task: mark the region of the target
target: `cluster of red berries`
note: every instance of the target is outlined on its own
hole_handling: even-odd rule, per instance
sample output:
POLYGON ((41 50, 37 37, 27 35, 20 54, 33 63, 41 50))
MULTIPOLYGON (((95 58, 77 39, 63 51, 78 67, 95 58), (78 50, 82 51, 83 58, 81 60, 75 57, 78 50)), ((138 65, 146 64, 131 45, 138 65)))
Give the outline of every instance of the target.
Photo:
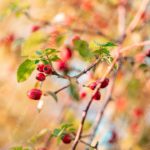
MULTIPOLYGON (((48 65, 40 64, 39 64, 37 68, 37 70, 40 72, 36 75, 36 79, 39 81, 44 81, 46 79, 46 75, 48 75, 52 74, 52 69, 51 65, 47 64, 48 65)), ((34 89, 29 90, 27 94, 29 98, 35 100, 39 100, 40 99, 42 95, 42 91, 39 89, 34 88, 34 89)))
MULTIPOLYGON (((101 83, 100 89, 101 88, 106 88, 107 87, 109 83, 109 79, 107 78, 105 78, 101 83)), ((96 91, 92 98, 95 100, 100 100, 101 96, 100 92, 98 91, 96 91)), ((95 89, 99 83, 99 80, 98 82, 94 82, 89 85, 89 87, 91 90, 95 90, 95 89)))

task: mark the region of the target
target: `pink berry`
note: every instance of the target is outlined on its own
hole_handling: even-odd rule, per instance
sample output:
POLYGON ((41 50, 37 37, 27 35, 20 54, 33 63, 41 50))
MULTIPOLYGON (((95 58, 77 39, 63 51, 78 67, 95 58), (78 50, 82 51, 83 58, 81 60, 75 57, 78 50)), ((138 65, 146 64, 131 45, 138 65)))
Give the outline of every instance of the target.
POLYGON ((60 60, 59 62, 58 60, 58 64, 56 65, 58 65, 58 69, 61 71, 66 71, 68 69, 67 65, 65 61, 60 60))
POLYGON ((43 69, 44 73, 48 74, 52 74, 52 69, 51 65, 45 65, 43 69))
POLYGON ((32 89, 27 92, 27 96, 31 99, 35 100, 39 100, 41 98, 42 92, 40 89, 32 89))
POLYGON ((85 92, 81 92, 80 94, 80 98, 83 99, 87 96, 87 93, 85 92))
POLYGON ((93 96, 92 98, 95 100, 100 100, 101 96, 100 92, 98 91, 96 91, 96 92, 93 96))
POLYGON ((40 81, 44 81, 46 77, 45 74, 41 73, 38 73, 36 77, 36 79, 40 81))
POLYGON ((37 69, 38 71, 43 72, 45 71, 43 70, 45 65, 43 64, 38 64, 37 69))
POLYGON ((109 80, 110 79, 106 78, 102 81, 101 86, 101 88, 103 88, 107 87, 109 83, 109 80))
POLYGON ((65 134, 62 139, 63 143, 68 144, 70 144, 72 140, 71 135, 69 134, 65 134))
POLYGON ((89 87, 92 91, 93 90, 96 88, 97 84, 98 83, 94 82, 90 84, 89 87))
POLYGON ((40 26, 36 25, 32 27, 32 32, 35 32, 39 30, 40 28, 40 26))

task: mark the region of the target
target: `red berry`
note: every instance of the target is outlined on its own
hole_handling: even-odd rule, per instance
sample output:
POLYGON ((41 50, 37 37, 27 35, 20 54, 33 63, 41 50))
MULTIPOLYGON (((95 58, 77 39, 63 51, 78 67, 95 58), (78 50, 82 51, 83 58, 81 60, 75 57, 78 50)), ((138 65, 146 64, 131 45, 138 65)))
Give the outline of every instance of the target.
POLYGON ((87 96, 87 93, 85 92, 81 92, 80 94, 80 98, 83 99, 87 96))
POLYGON ((111 131, 113 132, 110 134, 112 134, 111 137, 108 142, 111 144, 116 143, 118 138, 118 136, 116 132, 115 131, 111 131))
POLYGON ((36 77, 36 79, 40 81, 44 81, 46 77, 43 73, 38 73, 36 77))
POLYGON ((142 116, 143 116, 144 113, 142 108, 138 108, 138 107, 134 109, 133 112, 134 116, 138 118, 142 116))
POLYGON ((41 98, 42 92, 40 89, 32 89, 27 92, 27 96, 31 99, 35 100, 39 100, 41 98))
POLYGON ((93 90, 96 88, 97 84, 98 83, 94 82, 90 84, 89 87, 92 91, 93 90))
POLYGON ((71 143, 72 139, 70 134, 65 134, 62 139, 63 143, 67 144, 71 143))
POLYGON ((15 38, 14 34, 11 34, 7 36, 4 40, 4 42, 8 45, 12 43, 15 39, 15 38))
POLYGON ((147 57, 150 57, 150 49, 149 49, 146 54, 147 57))
POLYGON ((106 78, 102 81, 101 86, 101 88, 103 88, 107 87, 109 83, 109 80, 110 79, 106 78))
POLYGON ((36 25, 32 27, 32 32, 35 32, 39 30, 40 28, 40 26, 36 25))
POLYGON ((96 100, 100 100, 101 96, 100 92, 98 91, 93 95, 93 99, 96 100))
POLYGON ((65 62, 61 60, 59 61, 58 62, 58 69, 61 71, 66 71, 68 68, 66 62, 65 62))
POLYGON ((52 74, 52 69, 51 65, 45 65, 43 69, 44 73, 48 74, 52 74))
POLYGON ((38 64, 37 70, 41 72, 44 72, 44 70, 43 70, 45 65, 43 64, 38 64))
POLYGON ((65 49, 64 54, 64 60, 67 60, 71 58, 72 56, 72 52, 71 48, 67 46, 65 49))

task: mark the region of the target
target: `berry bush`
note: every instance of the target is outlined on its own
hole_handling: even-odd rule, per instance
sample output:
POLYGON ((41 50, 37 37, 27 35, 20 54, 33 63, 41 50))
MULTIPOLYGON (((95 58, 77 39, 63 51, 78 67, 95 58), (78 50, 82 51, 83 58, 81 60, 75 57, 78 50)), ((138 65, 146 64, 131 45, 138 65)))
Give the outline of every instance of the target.
MULTIPOLYGON (((150 150, 150 123, 149 119, 150 81, 150 15, 150 0, 137 1, 123 0, 80 0, 40 0, 31 2, 14 0, 16 1, 3 2, 2 8, 0 16, 2 25, 9 21, 14 23, 15 27, 2 36, 0 40, 0 45, 6 52, 5 56, 10 55, 16 63, 17 68, 14 68, 17 78, 17 86, 24 86, 29 85, 19 92, 26 95, 23 99, 29 102, 19 108, 20 114, 26 106, 27 117, 26 121, 18 123, 20 127, 19 134, 14 129, 13 142, 5 146, 13 150, 65 150, 69 149, 74 150, 82 149, 89 150, 98 150, 102 149, 107 150, 150 150), (30 123, 35 121, 34 125, 30 128, 30 123), (17 29, 17 23, 22 27, 17 29), (39 117, 38 121, 34 120, 39 117), (35 128, 38 124, 38 129, 35 128), (23 124, 21 129, 21 123, 23 124)), ((14 102, 16 106, 18 102, 14 102)))

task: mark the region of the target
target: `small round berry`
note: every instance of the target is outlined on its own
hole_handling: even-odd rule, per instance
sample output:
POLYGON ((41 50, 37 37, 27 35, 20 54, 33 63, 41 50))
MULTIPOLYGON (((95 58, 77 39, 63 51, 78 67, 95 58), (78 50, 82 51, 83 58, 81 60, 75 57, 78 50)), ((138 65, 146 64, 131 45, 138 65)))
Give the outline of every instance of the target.
POLYGON ((111 144, 116 143, 118 138, 117 134, 114 130, 113 132, 112 130, 111 137, 108 142, 111 144))
POLYGON ((101 96, 100 92, 98 91, 96 91, 96 92, 93 96, 92 98, 95 100, 100 100, 101 96))
POLYGON ((38 71, 43 72, 45 71, 43 70, 45 65, 43 64, 38 64, 37 69, 38 71))
POLYGON ((46 77, 45 74, 41 73, 38 73, 36 77, 36 79, 40 81, 44 81, 46 77))
POLYGON ((35 32, 39 30, 40 28, 40 26, 36 25, 34 26, 33 26, 31 30, 33 31, 31 32, 35 32))
POLYGON ((97 84, 98 83, 94 82, 90 84, 89 87, 92 91, 93 90, 96 88, 97 84))
POLYGON ((134 108, 133 113, 134 117, 138 118, 142 117, 144 113, 142 108, 138 107, 136 108, 134 108))
POLYGON ((32 89, 27 92, 27 96, 31 99, 35 100, 39 100, 41 98, 42 92, 40 89, 32 89))
POLYGON ((149 57, 150 57, 150 49, 146 52, 146 56, 149 57))
POLYGON ((43 69, 44 73, 48 74, 52 74, 52 69, 51 65, 45 65, 43 69))
POLYGON ((66 62, 65 62, 61 60, 57 62, 59 63, 57 65, 59 66, 57 66, 60 71, 66 71, 68 68, 66 62))
POLYGON ((15 39, 15 38, 14 34, 11 34, 7 36, 4 40, 4 42, 8 45, 10 45, 15 39))
POLYGON ((102 81, 101 86, 101 88, 103 88, 107 87, 109 83, 109 80, 110 79, 106 78, 102 81))
POLYGON ((65 134, 62 139, 63 143, 68 144, 70 144, 72 140, 71 135, 69 134, 65 134))
POLYGON ((80 98, 83 99, 87 96, 87 93, 83 91, 83 92, 80 93, 80 98))

